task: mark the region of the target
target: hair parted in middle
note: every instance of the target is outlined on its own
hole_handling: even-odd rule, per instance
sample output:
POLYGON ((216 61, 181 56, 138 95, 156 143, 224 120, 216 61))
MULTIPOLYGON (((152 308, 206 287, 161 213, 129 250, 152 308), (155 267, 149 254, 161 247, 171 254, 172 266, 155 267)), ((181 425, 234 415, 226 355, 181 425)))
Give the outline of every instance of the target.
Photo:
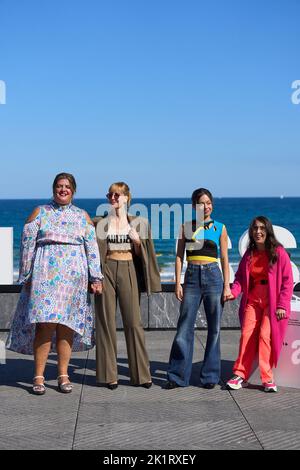
POLYGON ((122 194, 128 197, 128 201, 127 203, 128 207, 129 207, 131 203, 132 197, 129 186, 124 182, 116 182, 112 184, 111 185, 109 188, 109 193, 111 192, 115 192, 118 190, 122 192, 122 194))
POLYGON ((208 189, 204 188, 199 188, 195 190, 192 195, 192 203, 193 207, 196 207, 197 203, 198 205, 199 198, 205 195, 209 198, 212 204, 213 204, 213 198, 212 194, 208 189))
POLYGON ((255 225, 257 221, 261 223, 265 226, 266 231, 266 235, 265 248, 269 258, 270 264, 274 265, 278 258, 276 251, 276 248, 281 245, 276 238, 274 231, 273 226, 271 222, 267 217, 263 216, 256 216, 252 221, 249 227, 248 233, 249 237, 249 243, 248 248, 252 253, 256 248, 256 243, 253 234, 255 225))
POLYGON ((75 194, 77 186, 75 178, 72 174, 64 172, 57 174, 53 182, 52 189, 53 187, 53 193, 54 193, 58 182, 62 179, 66 179, 69 181, 72 193, 75 194))

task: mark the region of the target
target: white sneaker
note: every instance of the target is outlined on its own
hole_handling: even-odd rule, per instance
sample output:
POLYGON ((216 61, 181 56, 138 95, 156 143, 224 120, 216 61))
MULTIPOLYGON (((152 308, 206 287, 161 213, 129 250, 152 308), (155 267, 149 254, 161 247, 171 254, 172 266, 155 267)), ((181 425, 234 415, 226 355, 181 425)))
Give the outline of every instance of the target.
POLYGON ((234 375, 226 384, 229 389, 236 390, 243 388, 241 387, 246 387, 248 384, 243 378, 237 375, 234 375))
POLYGON ((277 392, 278 390, 276 384, 272 381, 268 381, 270 382, 263 383, 264 391, 265 392, 269 393, 273 392, 277 392))

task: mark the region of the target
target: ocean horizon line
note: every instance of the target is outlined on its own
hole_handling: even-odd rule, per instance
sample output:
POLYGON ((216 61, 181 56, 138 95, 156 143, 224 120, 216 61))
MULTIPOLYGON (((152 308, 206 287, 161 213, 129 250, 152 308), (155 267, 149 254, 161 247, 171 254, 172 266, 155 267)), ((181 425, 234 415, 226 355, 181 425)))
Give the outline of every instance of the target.
MULTIPOLYGON (((214 196, 214 199, 273 199, 300 199, 300 196, 290 196, 280 195, 278 196, 214 196)), ((147 200, 174 200, 191 199, 191 196, 175 196, 177 197, 171 196, 161 196, 163 197, 157 196, 153 197, 133 196, 132 200, 140 199, 147 200)), ((36 201, 45 200, 47 201, 52 199, 52 195, 48 197, 18 198, 0 198, 0 201, 36 201)), ((74 200, 106 200, 106 197, 74 197, 74 200)))

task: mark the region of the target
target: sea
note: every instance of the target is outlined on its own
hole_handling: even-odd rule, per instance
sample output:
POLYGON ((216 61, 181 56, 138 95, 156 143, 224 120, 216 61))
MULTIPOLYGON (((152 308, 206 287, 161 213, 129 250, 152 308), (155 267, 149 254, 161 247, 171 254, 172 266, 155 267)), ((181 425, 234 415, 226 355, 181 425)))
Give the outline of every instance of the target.
MULTIPOLYGON (((294 235, 298 248, 288 249, 292 260, 300 271, 300 198, 281 197, 275 198, 214 198, 214 210, 212 218, 225 224, 233 247, 229 252, 230 263, 234 271, 236 271, 240 258, 238 247, 240 237, 247 229, 252 219, 260 214, 269 218, 274 225, 278 225, 287 229, 294 235)), ((1 199, 0 204, 0 227, 13 227, 14 231, 14 281, 18 277, 20 241, 24 222, 35 207, 49 202, 50 199, 39 199, 7 200, 1 199)), ((166 238, 166 234, 163 231, 163 216, 152 223, 157 225, 152 227, 157 235, 154 241, 162 281, 169 282, 174 280, 174 267, 176 252, 176 241, 179 229, 178 220, 174 217, 170 217, 170 236, 166 238)), ((174 198, 148 198, 146 199, 133 199, 132 205, 141 204, 147 208, 149 215, 151 206, 166 205, 170 207, 175 204, 180 206, 184 214, 184 206, 191 203, 189 198, 178 199, 174 198)), ((88 212, 91 217, 95 216, 99 206, 107 202, 106 200, 92 199, 75 199, 74 204, 88 212)))

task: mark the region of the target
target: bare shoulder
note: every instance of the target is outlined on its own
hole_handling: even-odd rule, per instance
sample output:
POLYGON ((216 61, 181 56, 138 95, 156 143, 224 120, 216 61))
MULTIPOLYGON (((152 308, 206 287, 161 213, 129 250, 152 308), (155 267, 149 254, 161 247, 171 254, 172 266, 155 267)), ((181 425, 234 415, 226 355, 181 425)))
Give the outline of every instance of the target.
POLYGON ((40 212, 40 207, 36 207, 27 219, 26 222, 27 223, 29 223, 33 221, 39 216, 40 212))
POLYGON ((92 218, 92 222, 95 228, 97 228, 98 223, 102 223, 107 224, 108 222, 108 218, 103 216, 96 216, 92 218))
POLYGON ((222 237, 224 238, 228 236, 227 229, 225 225, 223 224, 221 236, 222 239, 222 237))
POLYGON ((86 211, 82 211, 84 212, 84 215, 86 219, 87 223, 93 226, 94 226, 94 223, 89 215, 86 211))

